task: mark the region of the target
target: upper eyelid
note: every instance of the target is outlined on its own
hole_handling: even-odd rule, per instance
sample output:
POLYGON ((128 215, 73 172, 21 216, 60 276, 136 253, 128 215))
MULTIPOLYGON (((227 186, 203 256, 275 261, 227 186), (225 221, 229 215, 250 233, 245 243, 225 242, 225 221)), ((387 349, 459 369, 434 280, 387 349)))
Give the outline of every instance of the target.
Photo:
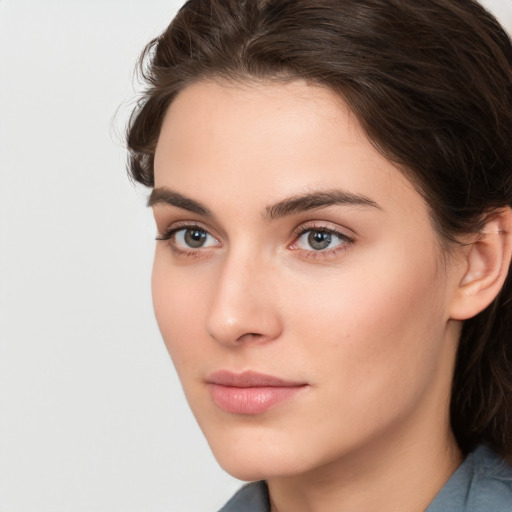
MULTIPOLYGON (((345 234, 338 230, 333 229, 329 228, 316 227, 307 227, 295 235, 292 245, 296 244, 306 233, 311 232, 316 232, 314 231, 320 232, 324 231, 329 233, 340 239, 340 240, 346 244, 351 244, 355 242, 354 237, 345 234)), ((300 249, 306 251, 308 249, 300 249)), ((317 252, 313 248, 312 251, 317 252)), ((328 248, 325 252, 329 252, 328 248)))
POLYGON ((322 230, 338 234, 343 237, 349 239, 353 240, 357 237, 357 233, 353 229, 330 222, 326 221, 315 220, 303 222, 294 229, 293 233, 295 237, 297 237, 304 233, 309 231, 316 230, 320 231, 322 230))
MULTIPOLYGON (((215 238, 219 238, 215 233, 217 231, 200 221, 191 220, 189 221, 177 221, 165 224, 165 226, 162 230, 158 229, 161 234, 166 234, 178 231, 182 229, 193 228, 198 228, 206 232, 215 238)), ((157 229, 158 227, 158 221, 157 223, 157 229)))

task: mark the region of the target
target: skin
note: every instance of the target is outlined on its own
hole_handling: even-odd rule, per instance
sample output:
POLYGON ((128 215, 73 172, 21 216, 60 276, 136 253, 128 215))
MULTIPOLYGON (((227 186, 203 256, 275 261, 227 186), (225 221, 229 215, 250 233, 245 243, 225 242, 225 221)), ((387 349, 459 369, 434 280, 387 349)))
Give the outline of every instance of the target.
POLYGON ((449 425, 449 397, 461 321, 453 319, 453 310, 467 266, 464 254, 444 253, 424 200, 399 170, 375 150, 344 103, 331 91, 299 82, 230 84, 207 81, 188 86, 172 103, 164 120, 155 155, 155 191, 151 201, 160 238, 174 228, 173 235, 157 242, 152 282, 156 318, 190 405, 219 463, 231 474, 245 480, 267 479, 274 511, 423 511, 462 460, 449 425), (250 370, 305 384, 297 394, 260 414, 232 414, 215 405, 207 383, 210 374, 221 369, 239 373, 250 370), (345 202, 314 207, 298 200, 293 208, 271 207, 291 198, 332 190, 343 191, 345 202), (327 249, 313 250, 307 236, 335 231, 327 249), (205 243, 200 248, 187 245, 187 226, 203 230, 205 243))

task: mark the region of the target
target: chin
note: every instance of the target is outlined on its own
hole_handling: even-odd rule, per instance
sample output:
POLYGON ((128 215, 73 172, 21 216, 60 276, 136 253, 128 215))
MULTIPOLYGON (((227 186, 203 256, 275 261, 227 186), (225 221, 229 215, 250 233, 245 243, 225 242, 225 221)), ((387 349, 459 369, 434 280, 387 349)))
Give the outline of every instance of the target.
POLYGON ((210 435, 206 436, 213 453, 220 466, 228 473, 239 480, 248 481, 264 480, 279 477, 287 477, 305 473, 315 465, 308 457, 306 453, 293 443, 292 439, 283 432, 272 432, 266 429, 251 429, 244 433, 230 431, 226 429, 220 436, 210 435))
POLYGON ((255 463, 255 461, 250 461, 246 460, 244 461, 221 458, 217 457, 217 460, 222 469, 235 478, 239 480, 249 482, 254 481, 265 480, 275 475, 269 474, 269 469, 265 463, 259 464, 255 463))
POLYGON ((268 456, 264 453, 261 453, 256 456, 250 455, 246 453, 230 453, 214 454, 220 466, 233 477, 243 481, 251 481, 266 480, 271 478, 284 477, 289 477, 303 472, 298 464, 276 457, 268 456))

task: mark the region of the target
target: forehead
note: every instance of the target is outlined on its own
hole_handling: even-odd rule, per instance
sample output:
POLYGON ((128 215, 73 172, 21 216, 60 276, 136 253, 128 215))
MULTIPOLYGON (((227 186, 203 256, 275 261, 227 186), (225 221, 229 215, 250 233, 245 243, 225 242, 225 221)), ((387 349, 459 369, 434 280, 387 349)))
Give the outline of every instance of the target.
MULTIPOLYGON (((180 142, 181 149, 186 150, 187 142, 193 139, 203 142, 202 149, 203 153, 215 146, 218 154, 235 156, 236 152, 242 148, 241 154, 265 145, 266 151, 258 154, 255 162, 261 164, 265 153, 269 159, 298 151, 295 144, 301 139, 315 141, 311 135, 343 125, 343 131, 350 132, 353 138, 358 137, 360 131, 344 102, 328 89, 307 85, 301 81, 286 83, 251 82, 233 83, 207 81, 193 84, 179 93, 170 106, 164 119, 156 155, 158 168, 159 149, 165 144, 180 142)), ((327 144, 331 138, 323 138, 327 144)))

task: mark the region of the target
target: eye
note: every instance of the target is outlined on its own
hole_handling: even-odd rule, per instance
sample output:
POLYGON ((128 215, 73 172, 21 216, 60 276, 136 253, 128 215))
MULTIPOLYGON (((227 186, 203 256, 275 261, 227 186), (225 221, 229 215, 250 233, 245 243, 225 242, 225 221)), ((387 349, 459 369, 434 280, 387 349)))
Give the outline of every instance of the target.
POLYGON ((214 237, 204 230, 197 227, 192 227, 188 228, 183 228, 174 232, 174 238, 175 244, 185 248, 197 249, 217 245, 217 242, 214 237))
POLYGON ((335 230, 323 227, 305 227, 300 230, 295 241, 290 248, 295 250, 306 251, 310 253, 333 253, 348 247, 354 241, 351 238, 335 230))
MULTIPOLYGON (((332 233, 325 231, 309 231, 302 235, 299 239, 299 245, 306 243, 308 247, 300 247, 305 249, 310 248, 317 251, 323 250, 329 248, 333 242, 333 237, 332 233)), ((335 239, 336 242, 336 236, 335 239)))
POLYGON ((172 228, 167 232, 158 236, 156 240, 169 240, 172 248, 178 251, 187 251, 212 247, 219 245, 219 241, 207 231, 199 226, 182 226, 178 227, 172 228))

